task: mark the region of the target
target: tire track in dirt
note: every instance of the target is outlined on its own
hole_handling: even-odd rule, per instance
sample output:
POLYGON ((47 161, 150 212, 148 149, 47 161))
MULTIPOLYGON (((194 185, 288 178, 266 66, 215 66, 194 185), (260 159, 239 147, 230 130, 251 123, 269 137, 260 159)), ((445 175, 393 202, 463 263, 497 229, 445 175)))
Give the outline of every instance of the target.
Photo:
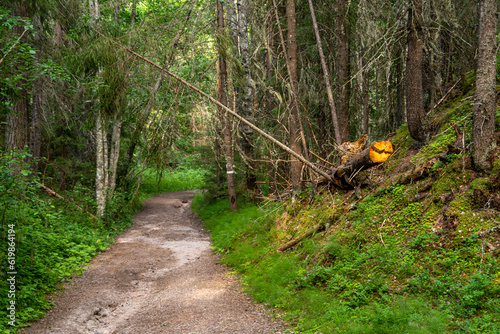
POLYGON ((45 318, 24 329, 20 333, 41 334, 117 334, 196 333, 283 333, 283 327, 266 313, 262 306, 254 303, 241 291, 237 279, 231 275, 212 252, 209 235, 192 213, 189 206, 195 190, 161 194, 145 201, 143 210, 134 219, 134 223, 129 230, 122 234, 109 249, 95 258, 81 276, 73 279, 59 295, 53 298, 55 305, 45 318))

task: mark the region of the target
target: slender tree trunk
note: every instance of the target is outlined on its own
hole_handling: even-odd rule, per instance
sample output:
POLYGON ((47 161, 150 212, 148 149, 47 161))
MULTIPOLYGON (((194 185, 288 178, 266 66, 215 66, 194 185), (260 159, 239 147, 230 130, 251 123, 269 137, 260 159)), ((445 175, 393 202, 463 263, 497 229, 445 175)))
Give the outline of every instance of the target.
POLYGON ((342 142, 342 140, 340 131, 338 118, 335 106, 335 103, 331 86, 328 68, 326 62, 322 46, 321 38, 319 32, 312 0, 308 0, 312 18, 313 26, 315 32, 318 50, 319 55, 323 73, 328 99, 334 132, 335 141, 339 146, 342 142))
MULTIPOLYGON (((237 27, 240 59, 244 72, 243 84, 238 95, 240 99, 240 114, 254 124, 254 110, 252 100, 253 91, 251 83, 250 55, 247 17, 248 15, 248 0, 236 0, 237 10, 237 27)), ((245 124, 240 124, 241 144, 242 150, 245 155, 245 160, 247 169, 245 174, 246 180, 246 185, 250 198, 253 199, 256 195, 257 189, 254 150, 253 140, 254 134, 254 130, 245 124)))
POLYGON ((109 152, 108 137, 107 126, 105 118, 101 115, 101 120, 102 138, 103 152, 104 152, 103 156, 104 164, 104 182, 105 200, 106 204, 109 199, 108 193, 109 187, 109 152))
POLYGON ((346 0, 338 0, 337 23, 338 49, 337 79, 338 93, 338 108, 339 126, 341 141, 345 142, 349 141, 350 124, 349 105, 349 88, 348 84, 349 68, 348 63, 349 59, 348 56, 348 48, 346 14, 346 0))
MULTIPOLYGON (((267 38, 266 61, 266 79, 270 81, 273 71, 273 57, 274 41, 273 24, 272 16, 268 14, 266 23, 267 27, 267 38)), ((267 164, 268 169, 269 187, 269 195, 275 194, 277 190, 276 169, 276 165, 272 161, 272 150, 273 148, 271 144, 269 155, 269 161, 267 164)), ((273 110, 275 107, 274 99, 270 89, 268 89, 266 95, 266 109, 269 111, 273 110)))
MULTIPOLYGON (((30 152, 34 161, 36 161, 33 165, 34 170, 38 170, 38 159, 40 158, 41 146, 41 125, 42 115, 45 104, 45 93, 43 89, 43 84, 44 78, 41 76, 34 80, 33 85, 32 117, 31 120, 31 129, 30 152)), ((37 30, 34 38, 35 46, 38 49, 36 55, 37 60, 41 58, 41 36, 43 32, 43 26, 38 15, 35 15, 33 20, 37 30)))
MULTIPOLYGON (((28 144, 28 110, 29 102, 28 93, 25 80, 21 80, 17 83, 17 87, 19 90, 19 95, 17 99, 14 103, 12 111, 7 114, 6 135, 6 144, 9 149, 24 149, 28 144)), ((12 14, 14 16, 28 17, 27 8, 25 2, 14 3, 12 14)), ((22 69, 26 67, 26 64, 21 60, 17 65, 17 71, 24 71, 23 77, 27 76, 27 72, 22 69)), ((22 36, 24 29, 22 26, 13 26, 13 32, 17 35, 22 36)), ((26 37, 22 37, 21 41, 26 42, 26 37)))
POLYGON ((427 140, 427 132, 425 124, 425 114, 423 100, 423 89, 422 85, 423 71, 423 35, 422 26, 423 22, 422 13, 422 0, 411 0, 408 15, 408 42, 407 61, 406 84, 406 110, 408 127, 411 137, 417 141, 424 142, 427 140))
POLYGON ((120 0, 116 0, 114 4, 114 14, 115 22, 116 22, 118 26, 119 24, 119 12, 120 0))
MULTIPOLYGON (((96 130, 95 129, 96 137, 96 200, 97 204, 96 215, 98 217, 103 217, 105 212, 108 173, 107 162, 107 139, 105 121, 100 109, 97 113, 95 122, 96 130)), ((100 12, 98 0, 89 0, 89 11, 91 26, 93 27, 97 27, 100 19, 100 12)))
POLYGON ((395 114, 395 129, 405 123, 405 95, 404 62, 404 53, 401 49, 399 58, 396 63, 396 69, 395 67, 396 75, 396 85, 397 83, 396 92, 397 102, 395 114))
POLYGON ((361 55, 361 61, 362 73, 361 71, 362 79, 362 96, 363 102, 362 106, 363 110, 363 133, 369 135, 369 75, 370 71, 369 68, 365 68, 366 66, 363 43, 361 43, 361 47, 360 51, 361 55))
MULTIPOLYGON (((238 209, 236 195, 234 178, 232 145, 231 134, 231 122, 230 115, 221 108, 219 106, 218 110, 223 127, 224 139, 224 148, 226 163, 226 168, 228 192, 231 211, 234 211, 238 209)), ((226 92, 227 86, 227 78, 226 61, 219 51, 217 74, 217 90, 218 100, 225 106, 227 106, 227 96, 226 92)), ((217 25, 218 34, 224 34, 224 14, 222 2, 219 0, 217 2, 217 25)))
POLYGON ((326 112, 323 104, 320 102, 318 105, 318 125, 319 129, 318 144, 319 155, 324 159, 326 158, 327 154, 327 133, 326 128, 327 130, 326 121, 326 112))
POLYGON ((495 149, 496 143, 494 135, 495 129, 496 87, 496 37, 497 19, 496 14, 497 8, 497 4, 496 0, 481 0, 479 3, 479 20, 478 43, 476 81, 476 89, 474 109, 472 138, 473 142, 473 159, 475 167, 481 170, 486 171, 490 170, 492 166, 491 152, 495 149))
POLYGON ((96 27, 99 22, 100 16, 99 0, 89 0, 89 8, 90 20, 91 26, 96 27))
MULTIPOLYGON (((297 51, 296 30, 295 0, 287 0, 286 5, 287 27, 287 61, 289 65, 289 73, 292 90, 292 100, 289 107, 290 112, 289 117, 290 147, 291 149, 301 155, 300 117, 300 113, 298 107, 298 103, 294 103, 293 99, 298 97, 297 51)), ((299 192, 302 187, 302 174, 302 164, 295 156, 291 156, 290 175, 291 182, 294 194, 299 192)))
POLYGON ((104 138, 105 136, 104 127, 101 114, 99 111, 96 118, 96 193, 97 209, 96 216, 101 217, 104 215, 106 200, 105 185, 105 181, 107 172, 105 166, 105 157, 104 138))
MULTIPOLYGON (((274 40, 273 31, 272 16, 268 14, 267 21, 267 37, 266 60, 265 64, 266 68, 266 79, 270 81, 273 71, 273 56, 274 40)), ((275 106, 273 96, 270 90, 268 88, 266 96, 266 109, 269 111, 273 110, 275 106)))
POLYGON ((109 171, 109 187, 107 198, 112 200, 116 186, 117 169, 118 165, 120 149, 121 137, 121 132, 122 122, 119 116, 115 115, 115 117, 112 129, 112 136, 110 156, 109 171))
POLYGON ((133 0, 131 12, 131 29, 133 29, 135 24, 136 18, 136 8, 137 0, 133 0))

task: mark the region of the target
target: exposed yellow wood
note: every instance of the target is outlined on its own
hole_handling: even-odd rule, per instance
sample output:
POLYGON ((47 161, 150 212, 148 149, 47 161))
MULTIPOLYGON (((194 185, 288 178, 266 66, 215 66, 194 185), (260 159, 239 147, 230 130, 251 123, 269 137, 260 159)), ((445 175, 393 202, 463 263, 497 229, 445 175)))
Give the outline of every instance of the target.
POLYGON ((381 142, 377 142, 372 145, 369 152, 370 158, 374 163, 380 163, 385 161, 391 156, 394 151, 391 142, 387 141, 379 141, 381 142))

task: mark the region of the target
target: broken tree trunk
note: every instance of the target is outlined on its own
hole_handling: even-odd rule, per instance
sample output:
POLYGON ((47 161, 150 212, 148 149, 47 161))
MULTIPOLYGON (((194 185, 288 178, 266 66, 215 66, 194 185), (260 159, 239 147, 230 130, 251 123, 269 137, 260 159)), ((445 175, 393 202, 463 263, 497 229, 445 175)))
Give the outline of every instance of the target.
POLYGON ((357 174, 362 171, 371 168, 384 162, 393 154, 393 145, 388 141, 380 141, 374 143, 372 146, 353 156, 343 163, 338 167, 332 169, 330 175, 332 179, 331 183, 332 183, 339 188, 344 189, 354 188, 352 181, 357 174))
POLYGON ((315 233, 326 228, 325 224, 320 224, 311 228, 299 236, 280 246, 278 248, 279 251, 282 252, 294 246, 304 239, 309 237, 315 233))
POLYGON ((448 163, 448 155, 455 154, 462 154, 464 147, 464 143, 463 130, 455 123, 450 123, 455 130, 456 134, 456 140, 454 145, 448 145, 448 150, 445 152, 437 155, 417 165, 411 170, 403 174, 399 179, 398 183, 405 184, 413 182, 423 178, 427 176, 431 171, 433 167, 438 161, 442 161, 444 163, 448 163))
POLYGON ((81 211, 86 213, 90 216, 95 219, 99 219, 96 216, 89 212, 72 201, 73 200, 67 199, 65 198, 50 188, 40 183, 37 183, 38 186, 44 190, 50 195, 57 198, 67 201, 73 205, 81 211))

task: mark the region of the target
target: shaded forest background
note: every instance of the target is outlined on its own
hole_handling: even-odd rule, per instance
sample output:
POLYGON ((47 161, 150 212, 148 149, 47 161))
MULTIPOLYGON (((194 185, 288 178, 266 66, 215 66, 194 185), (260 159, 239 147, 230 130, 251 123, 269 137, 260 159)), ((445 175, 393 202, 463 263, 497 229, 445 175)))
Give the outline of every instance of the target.
MULTIPOLYGON (((419 86, 420 82, 412 83, 413 75, 407 75, 407 63, 413 53, 407 53, 411 32, 412 8, 417 8, 420 28, 422 78, 419 117, 422 123, 464 74, 474 69, 478 29, 477 3, 473 1, 410 1, 319 1, 314 4, 323 55, 335 97, 332 105, 328 100, 310 9, 306 1, 298 1, 292 14, 285 3, 239 1, 226 4, 225 29, 216 29, 216 3, 200 1, 116 1, 88 2, 14 1, 2 11, 2 84, 1 99, 3 136, 1 145, 6 149, 29 149, 34 169, 51 180, 42 180, 59 192, 81 183, 90 188, 97 184, 108 191, 98 190, 97 209, 102 216, 106 202, 114 197, 116 178, 120 188, 129 191, 140 178, 142 168, 149 165, 159 170, 185 163, 182 152, 198 152, 210 168, 220 185, 225 178, 224 140, 234 143, 235 167, 241 194, 247 192, 252 199, 277 188, 284 189, 308 179, 300 164, 289 174, 289 155, 230 118, 226 124, 216 113, 215 107, 180 84, 111 41, 116 41, 178 75, 214 97, 217 86, 217 54, 227 63, 228 80, 225 88, 229 107, 312 161, 328 166, 323 160, 332 161, 339 145, 367 133, 370 141, 381 139, 406 122, 407 85, 419 86), (295 42, 288 39, 287 27, 293 14, 296 21, 296 53, 288 51, 295 42), (337 115, 340 138, 336 138, 332 109, 337 115), (296 61, 294 65, 286 61, 285 54, 296 61), (229 137, 224 137, 223 128, 229 128, 229 137)), ((425 141, 425 135, 416 140, 425 141)))

